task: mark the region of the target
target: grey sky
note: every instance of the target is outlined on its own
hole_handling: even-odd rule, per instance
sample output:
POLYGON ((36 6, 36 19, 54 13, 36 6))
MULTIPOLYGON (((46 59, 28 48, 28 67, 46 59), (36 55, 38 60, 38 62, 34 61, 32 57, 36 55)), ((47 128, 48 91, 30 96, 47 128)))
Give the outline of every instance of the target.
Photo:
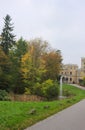
POLYGON ((15 29, 14 27, 14 32, 17 36, 17 38, 20 38, 22 35, 24 39, 29 40, 36 37, 40 37, 44 39, 42 40, 47 40, 51 45, 53 47, 61 50, 63 57, 64 60, 62 61, 65 63, 71 63, 80 65, 80 58, 85 56, 85 11, 85 1, 83 0, 0 0, 0 34, 3 27, 3 17, 5 17, 7 13, 8 14, 12 17, 12 21, 14 22, 15 29))

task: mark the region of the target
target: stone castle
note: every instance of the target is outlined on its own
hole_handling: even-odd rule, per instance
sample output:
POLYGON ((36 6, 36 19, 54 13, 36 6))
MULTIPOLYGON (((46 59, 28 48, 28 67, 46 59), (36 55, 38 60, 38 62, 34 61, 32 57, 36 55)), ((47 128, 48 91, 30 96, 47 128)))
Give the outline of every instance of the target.
POLYGON ((79 69, 78 65, 74 64, 69 64, 63 65, 61 73, 60 73, 63 77, 63 81, 67 83, 77 83, 78 84, 80 80, 82 80, 85 76, 85 58, 81 58, 81 68, 79 69))

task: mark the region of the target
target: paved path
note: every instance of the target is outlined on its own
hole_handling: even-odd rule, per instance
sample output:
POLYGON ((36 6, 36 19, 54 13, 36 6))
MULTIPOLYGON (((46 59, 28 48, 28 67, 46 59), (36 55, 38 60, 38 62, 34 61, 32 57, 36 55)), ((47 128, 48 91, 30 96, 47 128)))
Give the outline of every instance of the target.
POLYGON ((85 130, 85 99, 76 104, 66 109, 65 109, 62 111, 42 121, 26 129, 27 130, 85 130))
POLYGON ((85 87, 77 85, 78 84, 69 84, 71 85, 79 88, 85 90, 85 87))

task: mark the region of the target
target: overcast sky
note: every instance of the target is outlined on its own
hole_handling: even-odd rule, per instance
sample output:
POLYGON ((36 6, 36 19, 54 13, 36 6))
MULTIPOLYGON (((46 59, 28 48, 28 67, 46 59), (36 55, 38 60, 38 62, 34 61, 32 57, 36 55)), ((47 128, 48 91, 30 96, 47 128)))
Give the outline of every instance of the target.
POLYGON ((60 49, 62 53, 63 59, 63 63, 67 64, 68 63, 76 64, 80 65, 81 57, 85 57, 85 0, 0 0, 0 33, 1 33, 3 26, 3 18, 8 14, 10 15, 14 24, 14 34, 18 36, 16 37, 19 38, 22 36, 24 39, 29 40, 33 38, 40 37, 44 40, 46 40, 50 43, 53 48, 60 49))

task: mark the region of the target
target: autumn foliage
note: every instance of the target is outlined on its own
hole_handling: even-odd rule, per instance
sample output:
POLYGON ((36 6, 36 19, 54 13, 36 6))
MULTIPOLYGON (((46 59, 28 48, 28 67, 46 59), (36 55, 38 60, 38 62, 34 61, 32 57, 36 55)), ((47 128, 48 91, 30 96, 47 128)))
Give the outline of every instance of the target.
POLYGON ((59 75, 61 69, 62 63, 62 58, 61 53, 59 50, 53 49, 51 47, 48 43, 48 42, 38 38, 28 41, 22 39, 24 38, 20 38, 15 44, 11 44, 11 49, 7 44, 9 44, 5 41, 3 41, 3 37, 5 37, 4 33, 3 35, 0 43, 0 89, 8 91, 11 91, 15 93, 19 93, 34 94, 47 98, 47 99, 56 97, 57 95, 58 97, 58 88, 57 79, 59 75), (3 42, 4 48, 7 46, 8 48, 6 49, 8 49, 7 53, 5 52, 3 48, 2 44, 3 42), (5 45, 6 43, 6 46, 5 45))

